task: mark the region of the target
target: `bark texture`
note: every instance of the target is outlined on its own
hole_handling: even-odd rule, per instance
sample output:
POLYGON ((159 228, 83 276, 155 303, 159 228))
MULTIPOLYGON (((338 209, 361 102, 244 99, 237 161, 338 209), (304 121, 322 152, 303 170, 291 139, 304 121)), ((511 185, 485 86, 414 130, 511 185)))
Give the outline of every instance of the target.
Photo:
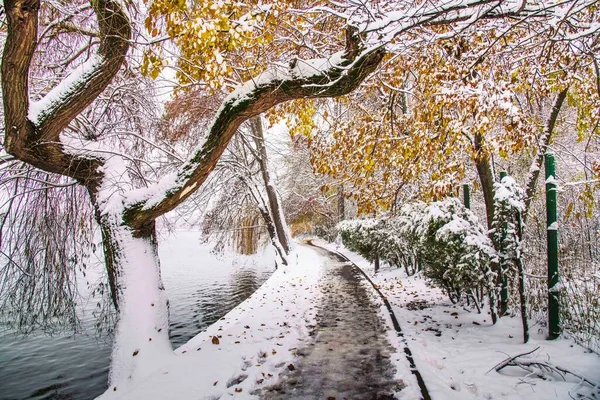
POLYGON ((258 159, 260 166, 262 178, 265 185, 272 221, 275 227, 277 238, 286 254, 289 254, 291 247, 289 233, 286 228, 285 218, 279 197, 271 177, 269 169, 267 151, 264 136, 262 117, 258 116, 250 119, 250 124, 258 152, 258 159))
POLYGON ((530 168, 530 174, 527 184, 526 182, 525 201, 525 209, 523 213, 523 223, 526 223, 529 208, 535 194, 537 184, 547 148, 552 140, 558 115, 566 98, 568 87, 558 93, 556 97, 551 111, 548 117, 544 131, 539 141, 539 147, 535 157, 530 168))
POLYGON ((475 155, 475 162, 484 197, 486 212, 487 223, 488 229, 491 229, 494 215, 494 187, 493 187, 495 179, 489 157, 484 148, 484 140, 481 134, 476 134, 473 143, 476 154, 475 155))
POLYGON ((97 56, 97 61, 85 75, 85 79, 75 80, 65 91, 64 95, 56 98, 39 116, 36 121, 28 120, 30 106, 28 77, 32 58, 37 46, 38 16, 40 5, 39 0, 5 0, 5 6, 8 24, 8 32, 2 59, 2 85, 6 131, 4 145, 7 152, 19 159, 45 171, 68 176, 87 183, 100 179, 98 168, 101 164, 100 160, 69 154, 61 145, 59 135, 77 115, 81 113, 107 86, 120 68, 128 51, 131 34, 130 22, 118 2, 110 0, 96 0, 91 2, 98 21, 101 41, 97 56))
MULTIPOLYGON (((475 163, 481 185, 485 203, 487 224, 488 230, 492 229, 494 214, 494 185, 495 179, 489 157, 484 147, 484 139, 482 135, 476 134, 473 141, 475 152, 475 163)), ((497 308, 498 300, 497 292, 491 287, 489 293, 490 313, 494 325, 498 319, 498 312, 497 308)), ((492 271, 497 273, 497 282, 500 284, 502 272, 498 263, 493 263, 490 267, 492 271)), ((494 243, 495 250, 498 250, 498 244, 494 243)))

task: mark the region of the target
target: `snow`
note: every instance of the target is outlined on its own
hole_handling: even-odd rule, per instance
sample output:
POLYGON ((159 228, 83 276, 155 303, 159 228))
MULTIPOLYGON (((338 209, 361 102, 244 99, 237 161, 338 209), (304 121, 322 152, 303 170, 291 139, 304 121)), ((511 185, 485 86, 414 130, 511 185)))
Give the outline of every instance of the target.
POLYGON ((547 184, 551 184, 558 185, 559 182, 556 179, 553 175, 551 175, 546 179, 545 183, 547 184))
POLYGON ((505 176, 500 183, 494 183, 494 200, 496 207, 503 208, 509 207, 517 211, 523 212, 525 209, 524 198, 525 200, 525 193, 524 191, 511 176, 505 176))
MULTIPOLYGON (((148 187, 137 188, 126 193, 126 197, 125 206, 130 206, 140 202, 145 201, 144 209, 150 209, 161 202, 166 197, 169 192, 174 190, 182 185, 183 179, 178 179, 179 177, 177 172, 172 172, 162 176, 158 182, 148 187)), ((179 196, 183 196, 188 190, 183 190, 179 196)), ((194 183, 194 187, 198 184, 194 183)))
POLYGON ((63 102, 75 92, 82 89, 92 77, 99 69, 104 60, 103 56, 93 55, 85 62, 73 69, 69 75, 40 100, 36 102, 29 102, 28 118, 33 124, 38 125, 49 115, 53 113, 63 102))
POLYGON ((540 168, 537 162, 534 160, 531 165, 529 171, 530 174, 532 174, 536 172, 540 171, 540 168))
POLYGON ((309 78, 313 76, 317 75, 328 69, 340 64, 343 60, 344 51, 333 54, 330 58, 323 58, 307 60, 297 60, 296 64, 292 71, 292 76, 298 77, 309 78))
POLYGON ((99 398, 104 399, 169 399, 214 398, 233 395, 240 399, 254 397, 249 393, 254 389, 274 384, 282 367, 294 362, 294 352, 308 337, 309 325, 315 322, 313 306, 319 293, 317 285, 324 271, 324 260, 312 250, 303 246, 297 246, 295 254, 290 257, 293 265, 278 269, 261 288, 227 315, 175 351, 178 357, 167 357, 162 364, 144 376, 133 380, 127 390, 108 391, 99 398), (213 337, 218 337, 218 344, 213 344, 213 337))
POLYGON ((532 339, 526 344, 522 344, 522 331, 519 317, 504 316, 495 326, 487 313, 478 314, 474 311, 451 303, 439 288, 428 285, 426 281, 418 276, 406 277, 402 269, 383 267, 377 275, 368 261, 341 246, 338 251, 348 257, 370 275, 391 304, 421 374, 433 399, 496 399, 519 400, 524 398, 551 399, 592 398, 592 389, 575 379, 541 379, 518 368, 508 367, 500 372, 494 371, 494 367, 506 358, 540 348, 525 359, 547 362, 566 368, 596 382, 600 376, 600 357, 581 347, 565 335, 554 341, 545 340, 546 328, 534 324, 531 328, 532 339))
POLYGON ((78 157, 91 159, 96 158, 102 159, 103 163, 97 170, 105 175, 103 179, 96 195, 96 201, 99 205, 101 216, 110 213, 117 215, 123 211, 124 203, 124 198, 123 189, 132 189, 132 183, 129 177, 125 161, 126 156, 118 153, 101 142, 86 140, 82 137, 73 135, 63 132, 59 137, 65 151, 78 157))
POLYGON ((110 390, 124 391, 138 379, 152 371, 155 366, 174 357, 168 337, 168 302, 161 278, 157 255, 150 239, 135 238, 130 230, 124 226, 118 227, 119 221, 115 221, 112 233, 121 268, 118 272, 120 281, 119 320, 117 324, 111 357, 111 368, 109 378, 110 390))
MULTIPOLYGON (((391 304, 405 336, 397 336, 383 301, 376 297, 380 315, 388 327, 387 338, 395 350, 390 359, 396 370, 396 376, 409 386, 399 393, 400 399, 415 399, 420 397, 419 389, 407 363, 403 348, 408 347, 433 399, 521 399, 527 397, 543 399, 559 398, 570 399, 569 395, 591 396, 590 387, 572 380, 540 379, 510 367, 498 374, 493 368, 508 357, 538 348, 528 359, 546 361, 573 371, 592 380, 596 380, 600 369, 600 357, 585 350, 565 336, 555 341, 544 341, 545 328, 532 326, 532 341, 522 345, 520 319, 515 317, 505 317, 492 326, 489 316, 450 303, 440 289, 430 286, 420 276, 406 277, 403 270, 384 266, 377 275, 366 260, 342 247, 328 245, 348 257, 369 275, 391 304)), ((321 298, 320 286, 325 275, 325 259, 306 246, 296 246, 291 265, 277 270, 261 288, 227 315, 175 351, 176 355, 165 356, 149 370, 133 378, 129 386, 116 391, 108 390, 100 399, 184 399, 191 398, 210 399, 235 397, 240 399, 257 398, 260 389, 277 383, 281 372, 297 361, 295 352, 310 341, 309 329, 316 321, 316 306, 321 298)))
POLYGON ((566 287, 566 286, 560 279, 555 285, 548 289, 548 292, 551 293, 559 293, 565 289, 566 287))

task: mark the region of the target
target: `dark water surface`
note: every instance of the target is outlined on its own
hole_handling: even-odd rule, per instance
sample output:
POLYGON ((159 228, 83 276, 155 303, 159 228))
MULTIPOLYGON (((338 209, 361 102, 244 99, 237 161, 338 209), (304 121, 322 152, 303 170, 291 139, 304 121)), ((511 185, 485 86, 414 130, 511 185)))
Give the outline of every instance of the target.
MULTIPOLYGON (((22 337, 17 336, 10 332, 0 331, 0 399, 92 399, 106 391, 111 342, 109 338, 97 339, 93 327, 95 321, 91 314, 96 302, 90 301, 83 319, 84 332, 76 335, 56 335, 51 337, 39 334, 22 337)), ((239 257, 218 259, 209 253, 210 248, 199 244, 199 235, 195 232, 180 232, 163 240, 160 247, 163 277, 170 301, 170 328, 172 345, 176 348, 216 321, 249 296, 269 277, 274 267, 264 257, 260 263, 257 258, 239 257)))

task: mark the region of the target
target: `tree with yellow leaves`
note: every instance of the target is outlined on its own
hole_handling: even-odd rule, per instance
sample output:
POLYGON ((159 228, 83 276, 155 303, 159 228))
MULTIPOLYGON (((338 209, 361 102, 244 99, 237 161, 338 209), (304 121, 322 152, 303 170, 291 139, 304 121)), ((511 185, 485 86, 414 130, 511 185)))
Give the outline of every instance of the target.
POLYGON ((347 95, 361 85, 374 71, 383 66, 386 54, 398 54, 402 48, 414 49, 446 39, 450 35, 470 38, 480 29, 489 30, 501 23, 510 28, 525 19, 532 26, 558 18, 566 20, 578 14, 567 7, 588 7, 592 1, 565 1, 559 6, 548 0, 534 3, 494 0, 467 0, 443 3, 392 1, 380 2, 276 1, 270 2, 150 0, 146 3, 148 14, 143 23, 152 39, 132 38, 137 23, 127 11, 129 3, 119 0, 91 0, 89 5, 97 50, 76 55, 69 75, 55 84, 40 101, 31 101, 29 91, 32 56, 45 49, 38 48, 40 0, 6 0, 7 32, 2 61, 2 87, 5 132, 4 149, 13 157, 46 172, 69 177, 87 189, 102 234, 103 246, 113 301, 118 313, 109 379, 110 391, 123 391, 133 381, 155 369, 160 362, 174 356, 168 338, 168 305, 160 274, 155 227, 155 220, 178 206, 203 184, 240 125, 277 105, 294 100, 328 98, 347 95), (198 86, 213 91, 221 88, 229 90, 200 142, 175 169, 147 185, 128 173, 126 154, 119 154, 96 137, 88 137, 75 130, 64 133, 86 107, 100 96, 130 56, 130 46, 140 43, 145 46, 142 71, 156 77, 164 66, 176 67, 180 90, 198 86))

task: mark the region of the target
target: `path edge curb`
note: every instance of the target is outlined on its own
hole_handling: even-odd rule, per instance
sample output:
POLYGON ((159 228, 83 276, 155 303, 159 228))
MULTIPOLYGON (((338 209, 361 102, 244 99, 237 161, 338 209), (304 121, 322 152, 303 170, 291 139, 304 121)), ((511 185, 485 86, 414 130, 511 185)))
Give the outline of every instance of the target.
POLYGON ((314 244, 312 240, 308 240, 307 243, 312 246, 317 247, 334 254, 354 266, 364 277, 378 294, 386 307, 389 313, 394 328, 398 336, 402 338, 403 348, 405 355, 410 367, 411 373, 415 376, 421 392, 422 400, 432 400, 421 374, 417 368, 411 351, 408 346, 406 339, 395 314, 389 302, 377 286, 365 272, 363 269, 362 269, 343 254, 335 250, 328 249, 320 245, 314 244))

